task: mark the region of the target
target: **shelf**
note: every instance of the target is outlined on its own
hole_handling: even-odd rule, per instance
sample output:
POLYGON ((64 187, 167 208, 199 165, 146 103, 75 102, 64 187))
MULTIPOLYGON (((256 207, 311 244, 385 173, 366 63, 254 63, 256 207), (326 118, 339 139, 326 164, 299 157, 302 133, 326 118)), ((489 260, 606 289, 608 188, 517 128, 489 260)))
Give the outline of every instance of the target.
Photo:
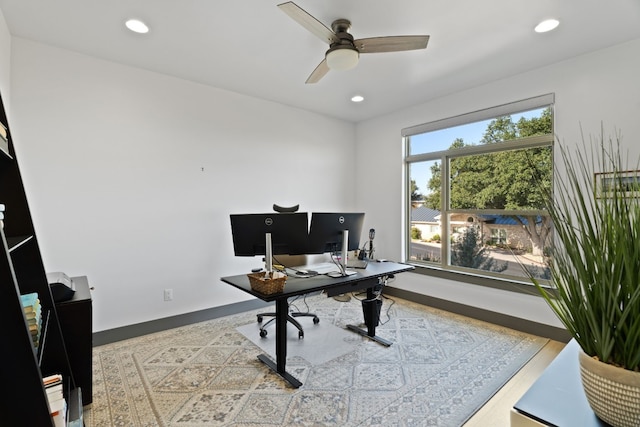
POLYGON ((7 244, 9 248, 9 252, 11 252, 20 247, 27 242, 33 238, 33 237, 34 236, 31 235, 27 236, 6 237, 7 241, 7 244))
POLYGON ((44 315, 44 316, 41 328, 41 333, 39 343, 36 354, 37 354, 38 365, 40 366, 42 362, 43 350, 44 349, 47 336, 49 322, 50 316, 50 312, 48 309, 44 315))
MULTIPOLYGON (((4 157, 6 157, 10 159, 14 159, 13 158, 9 153, 9 148, 7 139, 0 135, 0 151, 4 157)), ((1 123, 0 126, 2 126, 1 123)))

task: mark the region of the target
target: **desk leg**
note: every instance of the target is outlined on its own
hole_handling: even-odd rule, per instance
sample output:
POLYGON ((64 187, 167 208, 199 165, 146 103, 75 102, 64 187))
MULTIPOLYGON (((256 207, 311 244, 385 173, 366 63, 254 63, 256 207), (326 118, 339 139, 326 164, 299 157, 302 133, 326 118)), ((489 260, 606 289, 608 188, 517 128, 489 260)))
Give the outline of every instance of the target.
MULTIPOLYGON (((391 346, 392 342, 377 336, 375 332, 378 321, 378 313, 376 304, 369 304, 362 310, 368 310, 365 320, 367 328, 367 331, 364 330, 354 325, 347 325, 347 328, 361 335, 386 346, 391 346)), ((375 296, 374 292, 374 288, 367 288, 367 300, 374 300, 375 296)))
POLYGON ((292 385, 294 388, 298 388, 303 384, 290 374, 286 372, 287 342, 287 326, 288 302, 286 298, 282 298, 275 301, 276 306, 275 329, 276 362, 274 363, 265 353, 258 356, 259 360, 264 363, 292 385))

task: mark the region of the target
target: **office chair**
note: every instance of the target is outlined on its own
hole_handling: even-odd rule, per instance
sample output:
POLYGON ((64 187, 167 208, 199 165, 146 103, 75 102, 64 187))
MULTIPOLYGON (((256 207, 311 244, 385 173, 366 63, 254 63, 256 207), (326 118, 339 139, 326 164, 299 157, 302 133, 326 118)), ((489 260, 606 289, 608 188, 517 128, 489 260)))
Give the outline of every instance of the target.
MULTIPOLYGON (((316 314, 307 312, 289 312, 287 316, 287 321, 294 325, 298 330, 299 339, 304 337, 304 331, 302 325, 294 318, 299 317, 312 317, 314 325, 320 322, 316 314)), ((306 264, 306 255, 301 255, 293 256, 289 255, 278 256, 277 262, 278 261, 284 264, 282 265, 289 266, 302 265, 306 264)), ((264 317, 272 317, 267 322, 260 327, 260 336, 264 338, 267 336, 267 332, 266 328, 275 321, 276 312, 257 313, 257 321, 261 323, 264 317)), ((299 204, 291 207, 284 207, 274 204, 273 207, 274 211, 284 214, 295 212, 299 209, 299 204)))

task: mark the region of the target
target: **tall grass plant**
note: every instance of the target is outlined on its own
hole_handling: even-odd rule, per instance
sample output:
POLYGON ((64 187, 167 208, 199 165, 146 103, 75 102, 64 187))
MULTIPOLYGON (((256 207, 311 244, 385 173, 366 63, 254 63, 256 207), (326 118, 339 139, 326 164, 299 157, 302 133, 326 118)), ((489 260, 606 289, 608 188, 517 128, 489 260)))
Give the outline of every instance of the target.
POLYGON ((606 138, 603 131, 599 137, 593 138, 572 150, 562 146, 555 148, 560 157, 554 175, 554 194, 548 191, 545 207, 554 224, 553 244, 548 262, 551 275, 549 283, 542 281, 530 274, 529 277, 548 304, 585 353, 607 363, 634 371, 640 371, 640 175, 638 162, 629 168, 626 153, 621 153, 621 137, 618 133, 612 138, 606 138))

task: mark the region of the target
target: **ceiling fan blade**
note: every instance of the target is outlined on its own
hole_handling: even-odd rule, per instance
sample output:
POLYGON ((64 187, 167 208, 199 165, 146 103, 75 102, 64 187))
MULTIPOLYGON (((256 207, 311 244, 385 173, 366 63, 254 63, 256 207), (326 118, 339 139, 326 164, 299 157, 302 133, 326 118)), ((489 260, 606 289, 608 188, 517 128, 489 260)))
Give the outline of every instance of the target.
POLYGON ((324 58, 307 79, 305 83, 308 84, 316 83, 330 71, 325 58, 324 58))
POLYGON ((429 40, 429 35, 423 36, 399 36, 377 37, 354 40, 354 44, 360 53, 370 53, 391 52, 412 50, 425 49, 429 40))
POLYGON ((334 32, 319 21, 314 17, 292 2, 288 2, 277 5, 280 9, 309 31, 321 39, 325 42, 330 44, 338 41, 338 39, 334 32))

